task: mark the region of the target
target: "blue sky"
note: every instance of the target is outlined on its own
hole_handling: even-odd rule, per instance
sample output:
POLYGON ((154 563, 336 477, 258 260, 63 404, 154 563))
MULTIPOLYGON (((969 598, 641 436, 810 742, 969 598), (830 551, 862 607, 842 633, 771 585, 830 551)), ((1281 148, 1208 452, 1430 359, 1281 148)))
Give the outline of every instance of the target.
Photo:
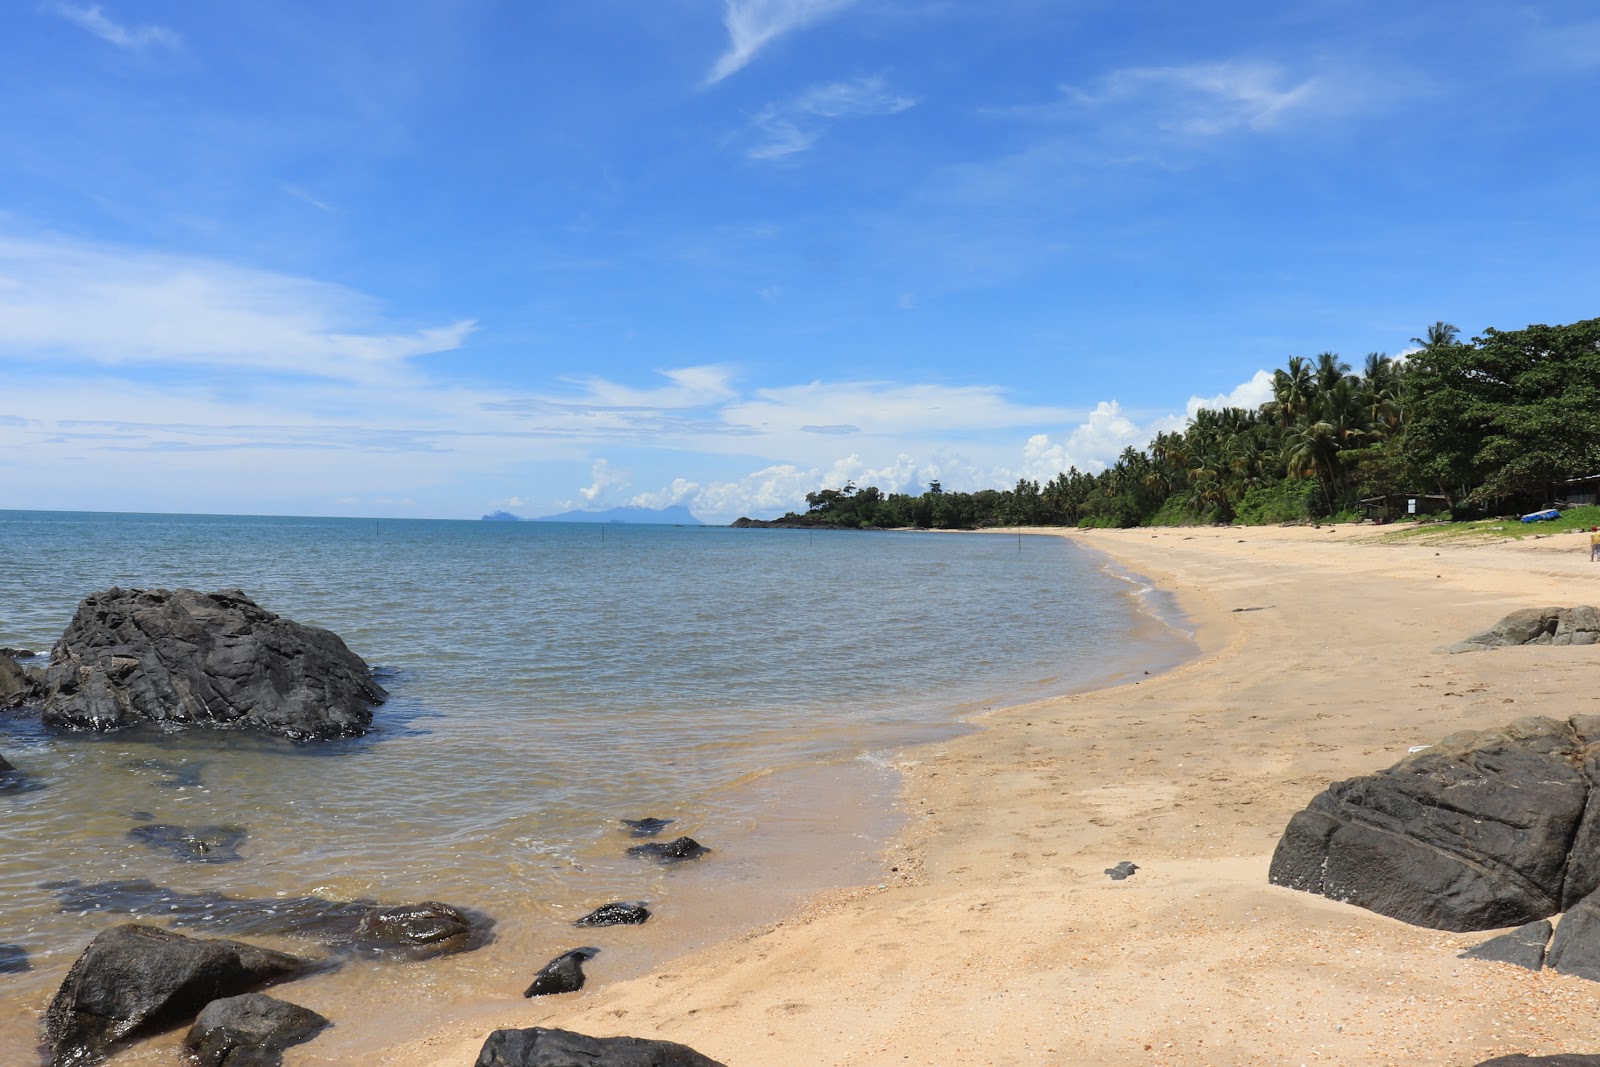
POLYGON ((1293 354, 1399 352, 1438 318, 1474 332, 1600 316, 1600 13, 1589 3, 1246 3, 839 0, 465 0, 360 4, 23 1, 0 9, 0 441, 0 507, 450 517, 682 502, 711 522, 803 505, 804 492, 848 479, 914 492, 932 478, 966 490, 1100 466, 1206 402, 1263 400, 1263 374, 1293 354))

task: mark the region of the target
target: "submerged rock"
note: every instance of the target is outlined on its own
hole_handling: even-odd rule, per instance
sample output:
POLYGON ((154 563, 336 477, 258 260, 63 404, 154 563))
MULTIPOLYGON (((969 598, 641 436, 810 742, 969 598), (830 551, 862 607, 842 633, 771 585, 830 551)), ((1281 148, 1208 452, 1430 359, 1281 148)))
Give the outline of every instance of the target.
POLYGON ((565 1030, 536 1027, 528 1029, 505 1029, 494 1031, 482 1047, 474 1067, 726 1067, 687 1046, 671 1042, 630 1037, 595 1038, 565 1030))
POLYGON ((20 945, 10 944, 0 944, 0 974, 11 973, 23 973, 32 969, 29 955, 26 949, 20 945))
POLYGON ((1547 920, 1539 920, 1484 942, 1462 953, 1459 958, 1507 963, 1537 972, 1543 967, 1547 948, 1553 931, 1553 925, 1547 920))
POLYGON ((128 837, 152 848, 169 852, 177 859, 187 862, 222 863, 241 860, 238 849, 248 832, 241 828, 221 826, 186 827, 172 824, 154 823, 134 827, 128 831, 128 837))
POLYGON ((307 939, 338 952, 398 960, 412 960, 477 949, 489 942, 494 922, 481 913, 434 902, 386 908, 373 901, 335 901, 313 896, 256 899, 231 897, 211 890, 187 893, 142 878, 85 884, 74 880, 46 883, 66 912, 94 911, 158 917, 173 925, 248 936, 287 936, 307 939))
POLYGON ((100 933, 75 962, 44 1016, 44 1033, 54 1067, 78 1067, 99 1061, 126 1039, 189 1019, 214 999, 245 993, 268 984, 305 974, 317 966, 312 961, 232 941, 200 940, 150 926, 127 924, 100 933))
POLYGON ((581 947, 566 952, 547 963, 535 976, 532 982, 522 995, 526 998, 579 991, 585 983, 585 975, 582 968, 582 964, 600 953, 600 949, 593 947, 581 947))
POLYGON ((628 828, 632 836, 639 837, 652 837, 658 834, 664 829, 678 820, 669 818, 665 819, 652 817, 648 817, 640 819, 626 819, 620 820, 623 825, 628 828))
POLYGON ((669 842, 662 843, 658 842, 634 846, 627 849, 628 854, 650 858, 665 863, 670 863, 699 858, 713 850, 687 837, 680 837, 669 842))
POLYGON ((1549 718, 1525 718, 1499 730, 1457 733, 1382 772, 1333 784, 1290 821, 1276 849, 1269 872, 1270 882, 1351 903, 1413 924, 1442 930, 1467 931, 1519 925, 1554 915, 1592 893, 1600 882, 1600 796, 1591 796, 1600 754, 1600 718, 1582 715, 1564 723, 1549 718))
POLYGON ((187 589, 126 590, 115 588, 85 598, 53 651, 44 677, 43 718, 47 724, 73 729, 108 730, 149 722, 166 728, 203 727, 250 729, 298 740, 358 736, 370 727, 373 707, 388 696, 372 678, 370 668, 330 631, 293 622, 260 607, 238 589, 206 594, 187 589))
POLYGON ((604 905, 575 921, 574 925, 582 927, 600 927, 618 925, 635 925, 644 923, 652 916, 644 901, 635 902, 615 902, 604 905))
POLYGON ((197 1067, 275 1067, 282 1062, 281 1050, 308 1041, 330 1024, 328 1019, 309 1009, 259 993, 250 993, 213 1001, 204 1008, 184 1040, 197 1067))

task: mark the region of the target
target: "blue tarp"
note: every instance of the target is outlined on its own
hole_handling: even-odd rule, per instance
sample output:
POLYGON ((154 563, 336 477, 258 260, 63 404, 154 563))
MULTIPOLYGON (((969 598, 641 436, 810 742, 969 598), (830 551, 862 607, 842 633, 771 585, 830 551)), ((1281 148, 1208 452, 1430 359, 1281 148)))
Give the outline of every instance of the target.
POLYGON ((1554 520, 1560 518, 1560 512, 1555 509, 1550 509, 1532 513, 1521 517, 1520 521, 1524 523, 1530 523, 1542 521, 1554 520))

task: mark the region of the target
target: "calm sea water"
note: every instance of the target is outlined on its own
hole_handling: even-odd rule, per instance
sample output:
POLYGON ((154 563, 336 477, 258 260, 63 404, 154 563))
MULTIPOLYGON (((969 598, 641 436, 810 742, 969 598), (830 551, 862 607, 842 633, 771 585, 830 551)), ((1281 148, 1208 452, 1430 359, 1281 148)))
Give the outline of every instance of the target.
MULTIPOLYGON (((62 910, 46 882, 149 879, 163 886, 265 899, 312 894, 334 899, 445 900, 495 916, 497 941, 479 952, 425 964, 359 964, 294 987, 296 998, 340 1023, 290 1063, 338 1062, 469 996, 518 993, 533 970, 559 951, 590 941, 606 950, 588 969, 599 980, 637 971, 738 921, 757 921, 787 895, 870 874, 873 851, 896 823, 889 755, 904 744, 954 732, 963 713, 1080 688, 1177 658, 1183 642, 1141 605, 1140 588, 1076 546, 1056 538, 556 524, 0 512, 0 644, 49 650, 84 594, 109 587, 241 588, 273 612, 332 629, 378 670, 392 695, 367 739, 304 746, 237 735, 58 735, 22 715, 0 719, 0 749, 30 788, 0 795, 8 839, 0 864, 0 943, 25 947, 32 969, 0 976, 0 1063, 32 1062, 38 1014, 89 937, 129 916, 62 910), (127 836, 134 824, 149 821, 245 828, 240 863, 186 865, 127 836), (664 816, 717 851, 698 863, 668 870, 627 858, 617 818, 664 816), (573 936, 570 919, 607 900, 649 898, 658 914, 649 926, 573 936)), ((161 1042, 117 1062, 172 1062, 161 1042)))

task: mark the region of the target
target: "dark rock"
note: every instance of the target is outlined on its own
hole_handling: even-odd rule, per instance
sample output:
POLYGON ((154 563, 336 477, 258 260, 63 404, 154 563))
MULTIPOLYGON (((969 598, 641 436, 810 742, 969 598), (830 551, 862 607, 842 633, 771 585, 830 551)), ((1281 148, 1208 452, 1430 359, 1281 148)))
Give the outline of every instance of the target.
POLYGON ((5 651, 0 651, 0 709, 15 708, 34 701, 41 695, 44 679, 44 673, 33 667, 24 667, 5 651))
POLYGON ((7 772, 15 771, 15 767, 5 760, 3 756, 0 756, 0 774, 7 772))
POLYGON ((296 623, 263 609, 237 589, 207 595, 191 590, 112 590, 86 597, 51 655, 42 700, 46 724, 73 729, 112 730, 148 721, 169 729, 195 726, 250 729, 299 740, 357 736, 370 727, 373 706, 387 698, 366 664, 329 631, 296 623))
POLYGON ((169 852, 179 860, 187 862, 221 863, 241 860, 237 848, 247 835, 246 831, 237 827, 217 826, 187 827, 170 824, 157 823, 137 826, 128 831, 128 837, 153 848, 169 852))
POLYGON ((1486 941, 1462 953, 1459 958, 1501 962, 1536 971, 1540 970, 1544 964, 1546 948, 1550 941, 1554 926, 1547 920, 1539 920, 1525 925, 1505 934, 1486 941))
POLYGON ((686 1046, 671 1042, 629 1037, 595 1038, 569 1031, 537 1027, 523 1030, 505 1029, 495 1031, 487 1038, 474 1067, 726 1067, 686 1046))
POLYGON ((414 959, 425 958, 459 952, 471 946, 475 936, 472 922, 465 913, 444 903, 430 901, 416 904, 369 911, 361 920, 355 932, 355 940, 359 946, 391 955, 401 954, 414 959))
POLYGON ((709 847, 704 846, 688 837, 680 837, 664 844, 658 842, 634 846, 627 849, 628 854, 650 858, 665 863, 696 859, 712 851, 709 847))
POLYGON ((248 992, 267 984, 305 974, 316 966, 312 961, 232 941, 200 940, 150 926, 130 924, 104 931, 94 939, 72 967, 46 1013, 43 1027, 53 1067, 76 1067, 98 1061, 127 1038, 176 1024, 192 1017, 213 1000, 248 992))
POLYGON ((29 956, 25 948, 14 944, 0 944, 0 974, 7 973, 23 973, 31 970, 31 964, 29 956))
POLYGON ((1563 915, 1551 941, 1545 965, 1554 970, 1592 980, 1600 980, 1600 894, 1594 894, 1578 903, 1563 915))
POLYGON ((1533 1057, 1518 1053, 1481 1062, 1474 1067, 1600 1067, 1600 1055, 1584 1054, 1557 1054, 1549 1056, 1533 1057))
POLYGON ((626 819, 621 820, 622 824, 629 829, 633 837, 651 837, 660 833, 663 829, 677 821, 676 819, 665 819, 653 817, 648 817, 636 820, 626 819))
POLYGON ((185 1044, 191 1051, 198 1067, 238 1067, 242 1063, 280 1064, 282 1049, 308 1041, 329 1025, 329 1020, 314 1011, 257 992, 212 1001, 206 1006, 185 1038, 185 1044))
POLYGON ((1445 648, 1449 652, 1463 652, 1489 648, 1535 644, 1544 644, 1561 646, 1594 644, 1600 641, 1600 609, 1588 605, 1569 608, 1553 607, 1524 609, 1510 613, 1492 628, 1445 648))
POLYGON ((1584 771, 1591 742, 1569 723, 1529 717, 1500 730, 1458 733, 1380 773, 1333 784, 1291 819, 1273 857, 1268 879, 1275 884, 1321 894, 1424 927, 1462 931, 1519 925, 1558 913, 1563 904, 1570 842, 1587 839, 1582 826, 1591 784, 1584 771))
POLYGON ((582 927, 600 927, 618 925, 631 925, 642 924, 650 918, 651 914, 643 900, 636 902, 615 902, 604 905, 575 921, 574 925, 582 927))
POLYGON ((532 982, 523 994, 525 998, 579 991, 586 980, 581 964, 597 955, 600 949, 592 947, 581 947, 566 952, 547 963, 535 976, 532 982))
POLYGON ((1114 867, 1105 869, 1104 873, 1108 875, 1112 880, 1124 880, 1133 874, 1139 867, 1129 861, 1121 861, 1114 867))
POLYGON ((172 925, 247 936, 292 936, 316 942, 338 952, 390 959, 419 959, 480 948, 490 941, 494 921, 479 912, 433 903, 385 908, 370 900, 335 901, 313 896, 256 899, 232 897, 213 891, 186 893, 142 878, 86 884, 72 880, 46 883, 66 912, 102 912, 158 917, 172 925), (459 924, 467 926, 466 936, 459 936, 459 924))
POLYGON ((37 653, 31 650, 22 648, 7 647, 0 647, 0 656, 16 659, 29 658, 35 657, 37 653))

